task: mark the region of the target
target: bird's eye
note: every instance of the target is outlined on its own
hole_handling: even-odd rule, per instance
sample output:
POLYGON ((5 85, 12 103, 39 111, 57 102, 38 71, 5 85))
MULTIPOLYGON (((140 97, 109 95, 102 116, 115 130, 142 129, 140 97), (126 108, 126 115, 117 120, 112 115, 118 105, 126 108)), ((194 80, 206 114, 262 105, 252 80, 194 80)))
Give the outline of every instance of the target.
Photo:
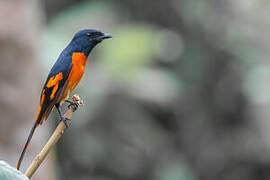
POLYGON ((91 34, 90 33, 86 33, 87 38, 88 37, 91 37, 91 34))

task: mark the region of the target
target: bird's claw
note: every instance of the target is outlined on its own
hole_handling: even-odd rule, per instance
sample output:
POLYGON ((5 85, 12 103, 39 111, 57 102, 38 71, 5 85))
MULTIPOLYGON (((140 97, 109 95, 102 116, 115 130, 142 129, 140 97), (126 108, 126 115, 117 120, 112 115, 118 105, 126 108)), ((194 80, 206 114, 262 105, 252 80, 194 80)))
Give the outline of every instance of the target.
POLYGON ((67 129, 69 127, 68 122, 68 121, 71 122, 71 120, 70 119, 65 117, 61 117, 61 121, 63 121, 67 129))
POLYGON ((65 102, 69 103, 68 108, 71 108, 69 107, 74 106, 74 111, 72 112, 75 112, 78 108, 79 107, 78 103, 73 102, 68 100, 65 100, 65 102))

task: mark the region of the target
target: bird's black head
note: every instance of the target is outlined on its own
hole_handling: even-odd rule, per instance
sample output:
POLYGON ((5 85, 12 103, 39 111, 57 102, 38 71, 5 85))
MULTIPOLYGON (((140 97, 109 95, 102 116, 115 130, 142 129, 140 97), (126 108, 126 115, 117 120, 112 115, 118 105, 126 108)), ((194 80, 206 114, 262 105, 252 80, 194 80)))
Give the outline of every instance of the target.
POLYGON ((79 31, 75 34, 70 44, 71 47, 70 47, 73 51, 77 51, 84 52, 85 55, 88 56, 90 52, 96 45, 104 40, 112 37, 111 35, 105 34, 100 31, 92 29, 87 29, 79 31))

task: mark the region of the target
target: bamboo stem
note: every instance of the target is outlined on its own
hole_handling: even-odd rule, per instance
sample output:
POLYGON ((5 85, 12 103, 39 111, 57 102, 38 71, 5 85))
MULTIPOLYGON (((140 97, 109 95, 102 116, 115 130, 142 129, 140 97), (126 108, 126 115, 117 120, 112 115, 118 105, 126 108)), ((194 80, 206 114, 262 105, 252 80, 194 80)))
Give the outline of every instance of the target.
MULTIPOLYGON (((30 179, 43 161, 46 157, 55 144, 56 144, 64 132, 64 131, 66 127, 63 121, 61 121, 58 125, 54 132, 45 145, 41 151, 35 158, 32 162, 30 166, 28 168, 25 173, 26 176, 30 179)), ((74 113, 75 108, 72 104, 64 116, 69 119, 71 119, 72 115, 73 111, 74 113)), ((73 95, 72 100, 74 102, 81 106, 84 104, 78 95, 73 95)))

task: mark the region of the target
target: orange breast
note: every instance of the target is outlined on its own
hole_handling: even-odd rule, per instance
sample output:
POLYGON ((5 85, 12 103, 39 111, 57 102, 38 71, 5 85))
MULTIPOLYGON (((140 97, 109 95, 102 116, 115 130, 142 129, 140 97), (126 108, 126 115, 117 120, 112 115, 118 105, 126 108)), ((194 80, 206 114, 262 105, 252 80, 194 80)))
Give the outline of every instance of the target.
POLYGON ((68 98, 69 94, 69 93, 73 91, 80 81, 84 73, 86 64, 87 58, 84 54, 85 53, 78 52, 76 52, 72 54, 72 65, 73 63, 72 69, 68 78, 69 82, 68 81, 67 87, 63 95, 63 98, 60 100, 62 101, 68 98))

